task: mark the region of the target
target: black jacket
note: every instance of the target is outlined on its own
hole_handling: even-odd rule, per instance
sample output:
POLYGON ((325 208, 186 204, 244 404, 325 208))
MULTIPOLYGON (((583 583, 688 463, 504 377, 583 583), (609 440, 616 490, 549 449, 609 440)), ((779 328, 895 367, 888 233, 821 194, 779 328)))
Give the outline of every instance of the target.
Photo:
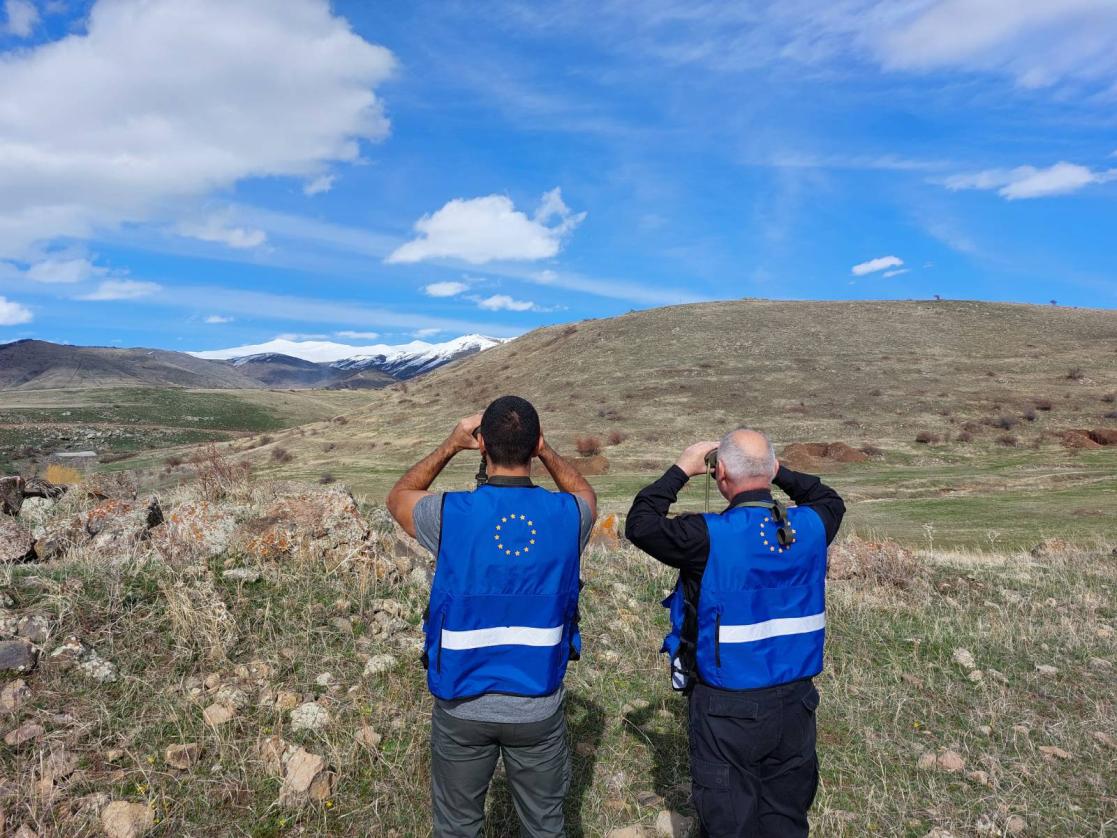
MULTIPOLYGON (((665 474, 637 495, 627 516, 625 534, 632 543, 666 565, 679 569, 687 611, 682 634, 684 649, 693 650, 696 633, 696 611, 703 575, 709 555, 710 542, 705 517, 691 513, 668 518, 669 509, 689 479, 683 470, 673 465, 665 474)), ((793 471, 782 465, 773 482, 798 506, 811 507, 819 516, 824 526, 828 545, 832 542, 838 531, 845 512, 845 504, 837 493, 814 476, 793 471)), ((771 492, 765 488, 743 492, 734 497, 726 509, 743 502, 773 500, 771 492)))

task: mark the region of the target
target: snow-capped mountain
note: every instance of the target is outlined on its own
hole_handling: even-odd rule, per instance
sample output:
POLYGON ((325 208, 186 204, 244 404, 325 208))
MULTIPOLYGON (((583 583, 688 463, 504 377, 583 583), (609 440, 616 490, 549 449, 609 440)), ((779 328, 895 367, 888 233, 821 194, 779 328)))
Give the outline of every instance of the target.
POLYGON ((299 341, 280 338, 261 344, 187 353, 198 358, 227 361, 238 367, 284 364, 291 365, 296 359, 331 369, 341 381, 347 376, 372 371, 381 371, 396 379, 407 379, 430 371, 442 365, 500 344, 505 340, 474 334, 470 334, 441 343, 432 343, 418 340, 399 345, 380 344, 365 346, 356 346, 327 341, 299 341))

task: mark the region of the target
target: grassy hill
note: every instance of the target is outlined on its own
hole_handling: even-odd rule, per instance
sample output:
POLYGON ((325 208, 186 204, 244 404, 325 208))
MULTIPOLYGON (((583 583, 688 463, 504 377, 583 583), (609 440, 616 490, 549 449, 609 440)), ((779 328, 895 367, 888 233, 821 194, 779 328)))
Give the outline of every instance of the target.
MULTIPOLYGON (((1117 427, 1117 312, 972 302, 782 302, 750 300, 671 307, 541 329, 415 380, 367 394, 367 404, 337 422, 311 423, 247 454, 265 471, 307 478, 330 473, 375 498, 381 497, 401 469, 443 437, 458 417, 483 408, 493 397, 510 392, 528 397, 542 410, 545 431, 559 449, 572 454, 577 436, 598 436, 609 463, 609 474, 593 478, 607 510, 623 511, 633 491, 669 464, 681 446, 744 423, 767 430, 780 447, 793 442, 842 442, 874 453, 865 463, 818 464, 854 503, 849 526, 913 541, 971 544, 1008 542, 1018 547, 1048 534, 1087 538, 1113 528, 1117 496, 1114 449, 1067 450, 1061 433, 1071 428, 1117 427), (283 448, 287 464, 279 466, 270 448, 283 448)), ((472 457, 460 457, 444 478, 444 486, 466 485, 477 464, 472 457)), ((702 502, 697 480, 686 501, 694 509, 702 502)))

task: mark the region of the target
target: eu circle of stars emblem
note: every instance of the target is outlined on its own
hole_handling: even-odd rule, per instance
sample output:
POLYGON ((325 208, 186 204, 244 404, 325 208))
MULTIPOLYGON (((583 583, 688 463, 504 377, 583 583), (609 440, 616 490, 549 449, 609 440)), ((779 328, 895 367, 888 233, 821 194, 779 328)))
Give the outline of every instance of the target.
MULTIPOLYGON (((774 532, 770 533, 766 531, 767 525, 775 523, 774 519, 769 516, 760 521, 759 534, 763 546, 768 548, 770 553, 783 554, 786 550, 790 550, 790 546, 786 547, 780 545, 774 532)), ((796 534, 796 530, 790 529, 792 536, 796 534)))
POLYGON ((501 517, 499 522, 495 524, 494 540, 497 550, 510 557, 518 557, 528 554, 530 550, 536 543, 537 531, 533 520, 528 519, 525 514, 509 514, 501 517))

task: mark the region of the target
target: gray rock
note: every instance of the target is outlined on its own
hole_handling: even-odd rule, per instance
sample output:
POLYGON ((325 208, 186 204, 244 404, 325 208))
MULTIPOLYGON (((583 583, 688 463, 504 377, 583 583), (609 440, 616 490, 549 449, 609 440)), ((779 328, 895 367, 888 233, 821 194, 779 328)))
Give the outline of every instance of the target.
POLYGON ((13 516, 19 514, 23 501, 23 491, 24 483, 21 476, 8 476, 0 478, 0 512, 13 516))
POLYGON ((34 668, 38 659, 38 650, 26 640, 20 639, 9 641, 0 641, 0 672, 9 672, 24 673, 28 672, 34 668))
POLYGON ((231 568, 223 571, 222 575, 225 579, 249 584, 256 582, 260 579, 261 575, 260 571, 256 569, 240 567, 241 568, 231 568))
POLYGON ((50 636, 51 624, 47 617, 37 614, 21 617, 16 626, 16 635, 39 645, 45 643, 50 636))
POLYGON ((6 564, 24 562, 34 557, 31 532, 19 522, 9 518, 0 518, 0 564, 6 564))

